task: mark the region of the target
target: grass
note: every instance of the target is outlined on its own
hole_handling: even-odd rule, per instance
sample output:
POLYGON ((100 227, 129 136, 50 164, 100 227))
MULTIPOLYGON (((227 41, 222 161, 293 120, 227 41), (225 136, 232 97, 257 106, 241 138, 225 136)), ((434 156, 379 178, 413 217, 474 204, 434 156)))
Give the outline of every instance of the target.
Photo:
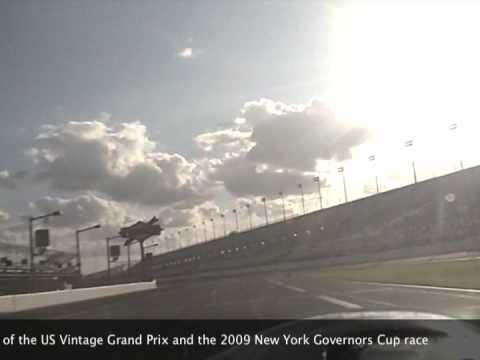
POLYGON ((395 262, 375 264, 337 267, 319 271, 314 276, 347 280, 386 282, 408 284, 463 288, 480 289, 480 260, 474 258, 473 260, 414 263, 410 262, 395 262))

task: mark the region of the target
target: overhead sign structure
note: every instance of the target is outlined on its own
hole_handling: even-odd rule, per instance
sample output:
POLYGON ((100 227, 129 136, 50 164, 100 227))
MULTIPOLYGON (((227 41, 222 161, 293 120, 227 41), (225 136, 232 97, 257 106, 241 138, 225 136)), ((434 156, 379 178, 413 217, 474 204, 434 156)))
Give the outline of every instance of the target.
POLYGON ((155 224, 160 220, 154 216, 148 222, 139 221, 132 225, 120 229, 119 234, 122 237, 127 239, 125 242, 125 246, 128 246, 135 241, 139 243, 141 248, 141 255, 142 261, 145 256, 143 243, 150 237, 160 235, 163 229, 159 224, 155 224))

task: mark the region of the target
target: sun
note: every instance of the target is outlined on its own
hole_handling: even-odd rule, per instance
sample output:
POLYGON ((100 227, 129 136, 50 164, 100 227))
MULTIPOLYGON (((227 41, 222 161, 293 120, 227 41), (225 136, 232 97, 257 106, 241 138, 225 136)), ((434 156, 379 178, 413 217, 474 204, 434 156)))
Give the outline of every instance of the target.
MULTIPOLYGON (((474 141, 480 129, 480 109, 477 98, 480 93, 480 48, 476 44, 480 34, 480 2, 462 0, 442 1, 379 1, 362 0, 355 2, 345 2, 332 8, 330 17, 326 99, 338 115, 352 122, 368 126, 378 139, 388 142, 395 138, 399 141, 414 138, 430 147, 447 140, 438 137, 449 135, 447 130, 453 123, 463 132, 458 131, 456 136, 474 141)), ((443 146, 442 151, 449 151, 443 146)))

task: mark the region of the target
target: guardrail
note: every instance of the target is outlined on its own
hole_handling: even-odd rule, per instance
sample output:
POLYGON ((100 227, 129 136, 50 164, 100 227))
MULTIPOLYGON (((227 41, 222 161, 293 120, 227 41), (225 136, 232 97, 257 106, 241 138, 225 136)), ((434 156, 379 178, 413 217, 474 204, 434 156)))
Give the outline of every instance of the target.
POLYGON ((101 298, 152 289, 156 288, 156 281, 144 282, 107 286, 80 289, 52 291, 46 292, 27 294, 12 295, 0 296, 0 313, 9 313, 45 307, 101 298))

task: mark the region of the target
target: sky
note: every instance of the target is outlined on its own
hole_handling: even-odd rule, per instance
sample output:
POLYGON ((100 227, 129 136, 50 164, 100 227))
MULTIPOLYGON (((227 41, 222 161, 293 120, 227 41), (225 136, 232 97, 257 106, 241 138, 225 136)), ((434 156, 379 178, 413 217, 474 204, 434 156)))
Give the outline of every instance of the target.
MULTIPOLYGON (((82 245, 84 272, 92 272, 104 268, 104 238, 116 233, 120 227, 156 214, 173 240, 159 240, 158 253, 195 242, 192 226, 214 218, 220 224, 219 213, 225 213, 229 230, 234 230, 233 208, 239 209, 242 227, 247 225, 246 203, 252 203, 254 225, 264 222, 261 198, 265 195, 272 220, 282 218, 281 192, 285 195, 289 217, 302 212, 298 184, 303 184, 308 212, 318 209, 318 193, 312 178, 320 175, 325 205, 329 207, 345 200, 339 167, 344 166, 350 199, 373 195, 375 175, 379 178, 382 191, 411 183, 411 159, 416 161, 420 180, 458 170, 461 158, 463 166, 477 165, 474 134, 478 129, 476 98, 480 76, 477 64, 480 56, 474 45, 477 38, 479 7, 472 1, 266 1, 53 1, 0 1, 0 243, 26 246, 25 216, 60 209, 64 215, 49 221, 54 248, 73 251, 73 229, 99 222, 102 230, 86 233, 82 245), (403 147, 406 140, 414 140, 411 148, 403 147)), ((20 249, 11 257, 22 258, 20 249)))

